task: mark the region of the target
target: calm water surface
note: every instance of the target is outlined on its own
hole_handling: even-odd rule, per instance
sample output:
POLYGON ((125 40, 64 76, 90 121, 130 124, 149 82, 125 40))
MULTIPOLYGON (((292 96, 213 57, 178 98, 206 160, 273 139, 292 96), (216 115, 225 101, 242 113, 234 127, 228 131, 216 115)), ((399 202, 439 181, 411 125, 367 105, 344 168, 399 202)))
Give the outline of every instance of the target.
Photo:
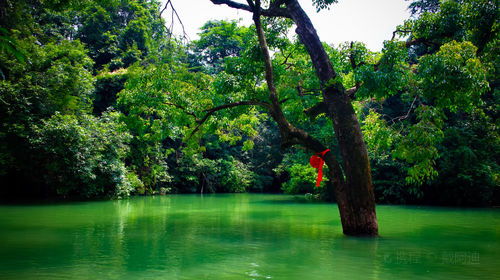
POLYGON ((302 279, 500 279, 500 211, 493 209, 467 209, 389 206, 377 206, 381 237, 376 239, 349 238, 342 236, 337 205, 301 203, 290 196, 278 195, 238 194, 233 195, 177 195, 157 197, 138 197, 127 200, 46 205, 0 206, 0 279, 302 279))

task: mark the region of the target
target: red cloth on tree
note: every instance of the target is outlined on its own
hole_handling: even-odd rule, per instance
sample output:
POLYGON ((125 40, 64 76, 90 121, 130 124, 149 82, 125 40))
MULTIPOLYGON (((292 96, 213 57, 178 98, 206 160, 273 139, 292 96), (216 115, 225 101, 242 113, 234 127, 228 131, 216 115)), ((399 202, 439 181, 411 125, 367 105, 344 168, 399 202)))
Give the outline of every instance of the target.
POLYGON ((311 156, 310 161, 310 165, 314 168, 318 169, 318 175, 316 181, 316 187, 319 187, 323 177, 323 166, 325 161, 324 161, 323 157, 326 153, 330 151, 330 149, 326 149, 326 150, 311 156))

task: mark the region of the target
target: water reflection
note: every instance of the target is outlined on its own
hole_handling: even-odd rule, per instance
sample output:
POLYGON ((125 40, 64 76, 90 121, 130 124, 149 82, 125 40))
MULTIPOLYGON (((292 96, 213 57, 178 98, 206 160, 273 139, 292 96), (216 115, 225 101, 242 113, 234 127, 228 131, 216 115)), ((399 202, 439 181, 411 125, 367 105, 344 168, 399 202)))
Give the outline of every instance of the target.
POLYGON ((342 236, 336 205, 327 204, 308 204, 297 202, 286 196, 264 195, 215 195, 211 196, 180 195, 176 196, 142 197, 119 201, 79 203, 74 205, 1 206, 0 237, 4 244, 0 248, 0 278, 33 279, 73 278, 140 279, 406 279, 418 277, 424 279, 449 279, 456 276, 489 279, 493 279, 500 271, 496 263, 499 258, 498 230, 494 222, 498 220, 500 213, 492 210, 474 211, 450 209, 393 207, 383 206, 378 208, 383 238, 373 239, 347 238, 342 236))

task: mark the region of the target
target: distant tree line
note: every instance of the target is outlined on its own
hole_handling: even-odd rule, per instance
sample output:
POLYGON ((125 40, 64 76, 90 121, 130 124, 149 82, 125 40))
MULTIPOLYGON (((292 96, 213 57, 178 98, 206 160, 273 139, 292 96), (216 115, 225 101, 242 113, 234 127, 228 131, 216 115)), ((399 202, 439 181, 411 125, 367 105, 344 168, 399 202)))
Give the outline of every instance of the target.
MULTIPOLYGON (((0 192, 1 197, 121 198, 136 194, 235 192, 283 192, 293 194, 310 193, 309 198, 334 201, 333 187, 326 177, 321 188, 314 187, 316 170, 309 166, 310 151, 281 145, 282 136, 271 117, 259 104, 268 102, 264 63, 255 28, 242 26, 236 21, 209 21, 201 28, 199 40, 185 42, 172 35, 160 15, 161 2, 153 0, 93 0, 79 1, 5 0, 0 2, 0 177, 3 183, 0 192)), ((368 150, 377 202, 469 206, 498 205, 500 192, 498 116, 499 38, 498 7, 496 1, 479 0, 417 1, 409 3, 413 17, 400 25, 380 52, 371 52, 362 42, 347 42, 339 46, 323 44, 338 75, 337 81, 350 91, 352 100, 368 150)), ((288 31, 293 25, 289 19, 262 18, 268 46, 271 50, 276 88, 284 114, 291 123, 324 143, 341 159, 331 120, 326 116, 321 100, 321 84, 306 50, 297 38, 289 38, 288 31)))

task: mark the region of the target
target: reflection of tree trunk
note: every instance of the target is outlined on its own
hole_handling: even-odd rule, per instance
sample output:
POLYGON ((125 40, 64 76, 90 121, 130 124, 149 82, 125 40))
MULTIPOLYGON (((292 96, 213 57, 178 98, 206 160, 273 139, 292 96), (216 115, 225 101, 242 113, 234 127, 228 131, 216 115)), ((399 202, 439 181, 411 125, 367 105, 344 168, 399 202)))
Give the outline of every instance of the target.
POLYGON ((200 179, 201 185, 200 194, 203 194, 204 190, 204 187, 207 182, 206 183, 206 178, 203 172, 201 172, 200 175, 200 179))
MULTIPOLYGON (((328 116, 332 119, 335 131, 343 161, 344 178, 337 162, 331 153, 327 153, 325 160, 330 169, 329 176, 335 182, 337 199, 343 227, 343 232, 348 235, 378 235, 378 229, 370 167, 366 147, 364 143, 358 120, 351 104, 350 99, 341 83, 335 81, 336 74, 311 22, 296 0, 286 1, 287 9, 291 17, 297 25, 296 31, 311 57, 318 76, 324 87, 323 93, 324 101, 327 106, 328 116)), ((254 16, 260 44, 266 60, 266 79, 270 89, 273 108, 271 115, 277 121, 285 141, 289 141, 294 144, 294 135, 300 144, 316 152, 320 152, 326 148, 306 133, 290 125, 285 118, 277 101, 276 92, 273 84, 271 62, 259 17, 258 11, 254 16)))
POLYGON ((200 194, 203 194, 204 188, 204 180, 202 179, 201 185, 200 194))

